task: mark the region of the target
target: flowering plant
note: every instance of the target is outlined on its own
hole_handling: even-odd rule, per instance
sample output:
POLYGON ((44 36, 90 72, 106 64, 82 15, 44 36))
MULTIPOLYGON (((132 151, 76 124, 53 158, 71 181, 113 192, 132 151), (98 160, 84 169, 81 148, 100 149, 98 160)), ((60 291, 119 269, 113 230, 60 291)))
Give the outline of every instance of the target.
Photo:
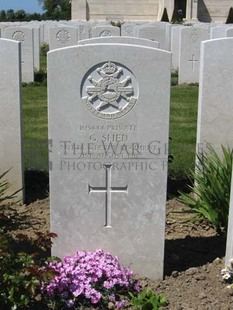
MULTIPOLYGON (((222 269, 221 272, 223 280, 224 280, 230 283, 231 281, 232 283, 233 277, 233 259, 230 259, 229 262, 230 264, 225 267, 227 268, 222 269)), ((233 284, 231 284, 226 287, 228 288, 233 288, 233 284)))
POLYGON ((122 308, 128 301, 130 292, 140 292, 140 283, 133 279, 133 272, 126 268, 120 265, 118 258, 106 253, 102 250, 97 250, 94 252, 85 252, 79 251, 72 257, 68 256, 64 257, 63 262, 54 261, 49 263, 46 268, 52 269, 55 271, 56 275, 53 280, 47 283, 43 283, 43 290, 45 294, 59 304, 59 309, 63 308, 75 308, 80 305, 87 306, 95 305, 102 306, 106 309, 110 307, 122 308))

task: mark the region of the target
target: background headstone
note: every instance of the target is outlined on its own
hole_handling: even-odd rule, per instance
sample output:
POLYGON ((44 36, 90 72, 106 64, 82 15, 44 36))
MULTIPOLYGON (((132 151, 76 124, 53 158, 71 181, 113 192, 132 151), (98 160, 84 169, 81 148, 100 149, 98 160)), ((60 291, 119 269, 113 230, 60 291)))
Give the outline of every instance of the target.
POLYGON ((197 139, 197 151, 202 149, 207 151, 206 147, 206 143, 210 143, 217 152, 221 153, 221 145, 233 147, 233 124, 232 120, 233 114, 233 106, 232 102, 233 94, 233 64, 232 60, 233 38, 225 38, 221 39, 209 40, 201 43, 201 49, 200 80, 199 89, 198 112, 197 139))
POLYGON ((90 25, 87 23, 80 23, 76 26, 78 26, 78 39, 81 40, 88 39, 90 36, 90 25))
POLYGON ((199 83, 199 77, 200 55, 200 43, 205 40, 209 40, 209 33, 208 29, 195 27, 183 27, 180 31, 180 43, 179 58, 180 56, 179 65, 179 84, 188 83, 199 83))
POLYGON ((228 28, 227 30, 226 28, 225 35, 227 37, 233 37, 233 28, 228 28))
POLYGON ((20 42, 21 42, 21 55, 22 77, 22 82, 27 82, 25 83, 33 82, 34 80, 34 58, 33 54, 34 49, 33 44, 33 29, 28 28, 24 27, 8 27, 10 28, 5 28, 3 33, 3 37, 6 38, 20 42))
POLYGON ((180 58, 179 56, 180 36, 180 31, 182 27, 183 26, 178 26, 180 27, 174 27, 172 28, 171 37, 171 43, 172 61, 172 69, 174 70, 178 70, 179 66, 179 62, 180 58))
POLYGON ((142 26, 139 26, 135 28, 135 36, 140 37, 138 38, 143 38, 159 42, 159 45, 161 49, 168 50, 169 48, 167 44, 167 39, 166 34, 167 36, 166 30, 164 27, 156 26, 151 26, 146 25, 142 26))
POLYGON ((92 44, 51 51, 48 55, 49 133, 53 147, 50 157, 51 167, 50 176, 51 230, 58 234, 52 250, 53 254, 60 257, 71 254, 79 250, 93 250, 100 248, 118 256, 125 265, 130 265, 137 274, 155 279, 162 278, 163 272, 167 163, 167 146, 169 133, 170 69, 171 53, 162 50, 133 45, 115 44, 92 44))
POLYGON ((121 36, 131 36, 129 37, 135 36, 135 30, 136 24, 128 22, 124 23, 121 26, 121 36))
POLYGON ((33 63, 34 61, 33 67, 37 69, 38 71, 40 68, 40 47, 41 43, 40 38, 40 27, 33 24, 31 26, 33 30, 33 54, 34 52, 33 63))
MULTIPOLYGON (((23 188, 23 175, 22 154, 21 109, 21 74, 20 43, 15 41, 4 39, 0 39, 0 91, 1 95, 0 108, 1 112, 0 115, 0 169, 2 173, 9 169, 11 169, 5 178, 7 180, 12 184, 9 190, 9 195, 16 191, 23 188)), ((17 194, 17 198, 23 199, 23 190, 17 194)))
POLYGON ((78 28, 72 27, 58 27, 54 28, 50 28, 49 39, 49 49, 51 50, 64 47, 75 45, 78 43, 78 28))
POLYGON ((129 44, 132 44, 146 46, 154 48, 159 48, 159 43, 157 42, 145 39, 143 39, 135 37, 127 37, 112 36, 108 37, 98 37, 79 41, 79 45, 88 44, 109 43, 129 44))
POLYGON ((226 37, 226 31, 231 28, 230 25, 223 25, 219 26, 213 27, 210 29, 210 39, 213 39, 222 38, 226 37))
POLYGON ((120 29, 121 28, 108 25, 105 25, 101 26, 96 26, 92 27, 91 32, 91 37, 101 37, 116 36, 120 36, 120 29))

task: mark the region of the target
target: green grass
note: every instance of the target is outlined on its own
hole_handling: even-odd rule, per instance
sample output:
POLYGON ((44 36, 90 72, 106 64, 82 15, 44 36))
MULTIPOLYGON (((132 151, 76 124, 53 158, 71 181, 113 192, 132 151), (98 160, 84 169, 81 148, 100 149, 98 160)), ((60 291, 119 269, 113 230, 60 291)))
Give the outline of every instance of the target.
POLYGON ((23 111, 23 127, 24 147, 25 169, 42 170, 48 171, 48 154, 47 147, 48 143, 47 141, 48 131, 47 108, 47 86, 35 86, 31 85, 29 86, 24 86, 22 89, 23 111))
MULTIPOLYGON (((169 153, 173 155, 174 159, 172 163, 169 163, 169 175, 171 178, 184 179, 189 169, 194 167, 196 135, 197 109, 198 86, 178 86, 172 87, 171 94, 170 136, 171 137, 169 153)), ((46 86, 34 86, 32 85, 23 87, 23 113, 24 135, 25 142, 24 149, 26 161, 25 162, 25 168, 28 169, 43 170, 48 171, 47 133, 47 91, 46 86)))
POLYGON ((170 127, 170 135, 171 139, 169 149, 169 153, 173 155, 174 158, 172 163, 169 164, 169 176, 173 178, 184 179, 186 175, 190 168, 194 168, 195 154, 196 135, 197 121, 197 112, 198 90, 198 86, 178 86, 172 88, 171 93, 170 127))

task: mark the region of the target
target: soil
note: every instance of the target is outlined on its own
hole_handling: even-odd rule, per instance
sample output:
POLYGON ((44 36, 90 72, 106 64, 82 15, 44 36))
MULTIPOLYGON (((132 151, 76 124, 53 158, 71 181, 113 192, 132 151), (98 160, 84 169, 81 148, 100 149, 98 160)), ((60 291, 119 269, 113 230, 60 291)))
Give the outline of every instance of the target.
MULTIPOLYGON (((166 296, 170 304, 162 309, 171 310, 228 310, 233 309, 233 289, 228 289, 226 284, 222 279, 221 274, 221 270, 224 266, 225 245, 226 241, 224 235, 218 235, 214 229, 207 221, 195 219, 193 215, 187 214, 173 213, 177 211, 186 210, 188 209, 176 199, 167 200, 166 240, 165 245, 164 279, 159 281, 152 281, 148 279, 143 279, 144 285, 155 290, 156 294, 160 293, 166 296)), ((20 233, 26 234, 34 239, 36 231, 49 232, 49 198, 45 197, 47 192, 47 181, 45 185, 42 177, 42 182, 40 182, 30 188, 27 187, 30 182, 26 185, 26 189, 32 194, 27 195, 27 204, 19 206, 13 211, 15 215, 15 222, 11 229, 13 235, 20 233), (35 194, 38 190, 40 195, 35 194), (35 200, 37 196, 39 199, 35 200)))

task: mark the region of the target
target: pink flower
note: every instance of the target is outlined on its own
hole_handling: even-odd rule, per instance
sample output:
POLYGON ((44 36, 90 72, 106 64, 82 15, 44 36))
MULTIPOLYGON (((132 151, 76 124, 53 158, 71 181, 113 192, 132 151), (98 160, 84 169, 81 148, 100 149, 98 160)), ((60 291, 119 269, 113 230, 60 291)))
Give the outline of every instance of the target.
POLYGON ((127 299, 129 291, 135 292, 140 290, 140 284, 133 279, 133 272, 126 268, 120 265, 118 258, 99 249, 94 252, 85 252, 81 251, 76 253, 73 257, 69 256, 64 257, 63 262, 59 262, 55 261, 48 264, 48 268, 52 268, 59 274, 54 277, 49 284, 43 283, 42 286, 43 290, 47 295, 63 302, 70 308, 76 308, 85 298, 85 303, 98 304, 106 306, 109 301, 113 302, 117 308, 121 308, 126 304, 126 300, 119 300, 119 297, 125 294, 127 299))
POLYGON ((120 300, 122 301, 116 301, 115 306, 116 304, 117 309, 119 309, 125 306, 126 302, 125 300, 120 300))

